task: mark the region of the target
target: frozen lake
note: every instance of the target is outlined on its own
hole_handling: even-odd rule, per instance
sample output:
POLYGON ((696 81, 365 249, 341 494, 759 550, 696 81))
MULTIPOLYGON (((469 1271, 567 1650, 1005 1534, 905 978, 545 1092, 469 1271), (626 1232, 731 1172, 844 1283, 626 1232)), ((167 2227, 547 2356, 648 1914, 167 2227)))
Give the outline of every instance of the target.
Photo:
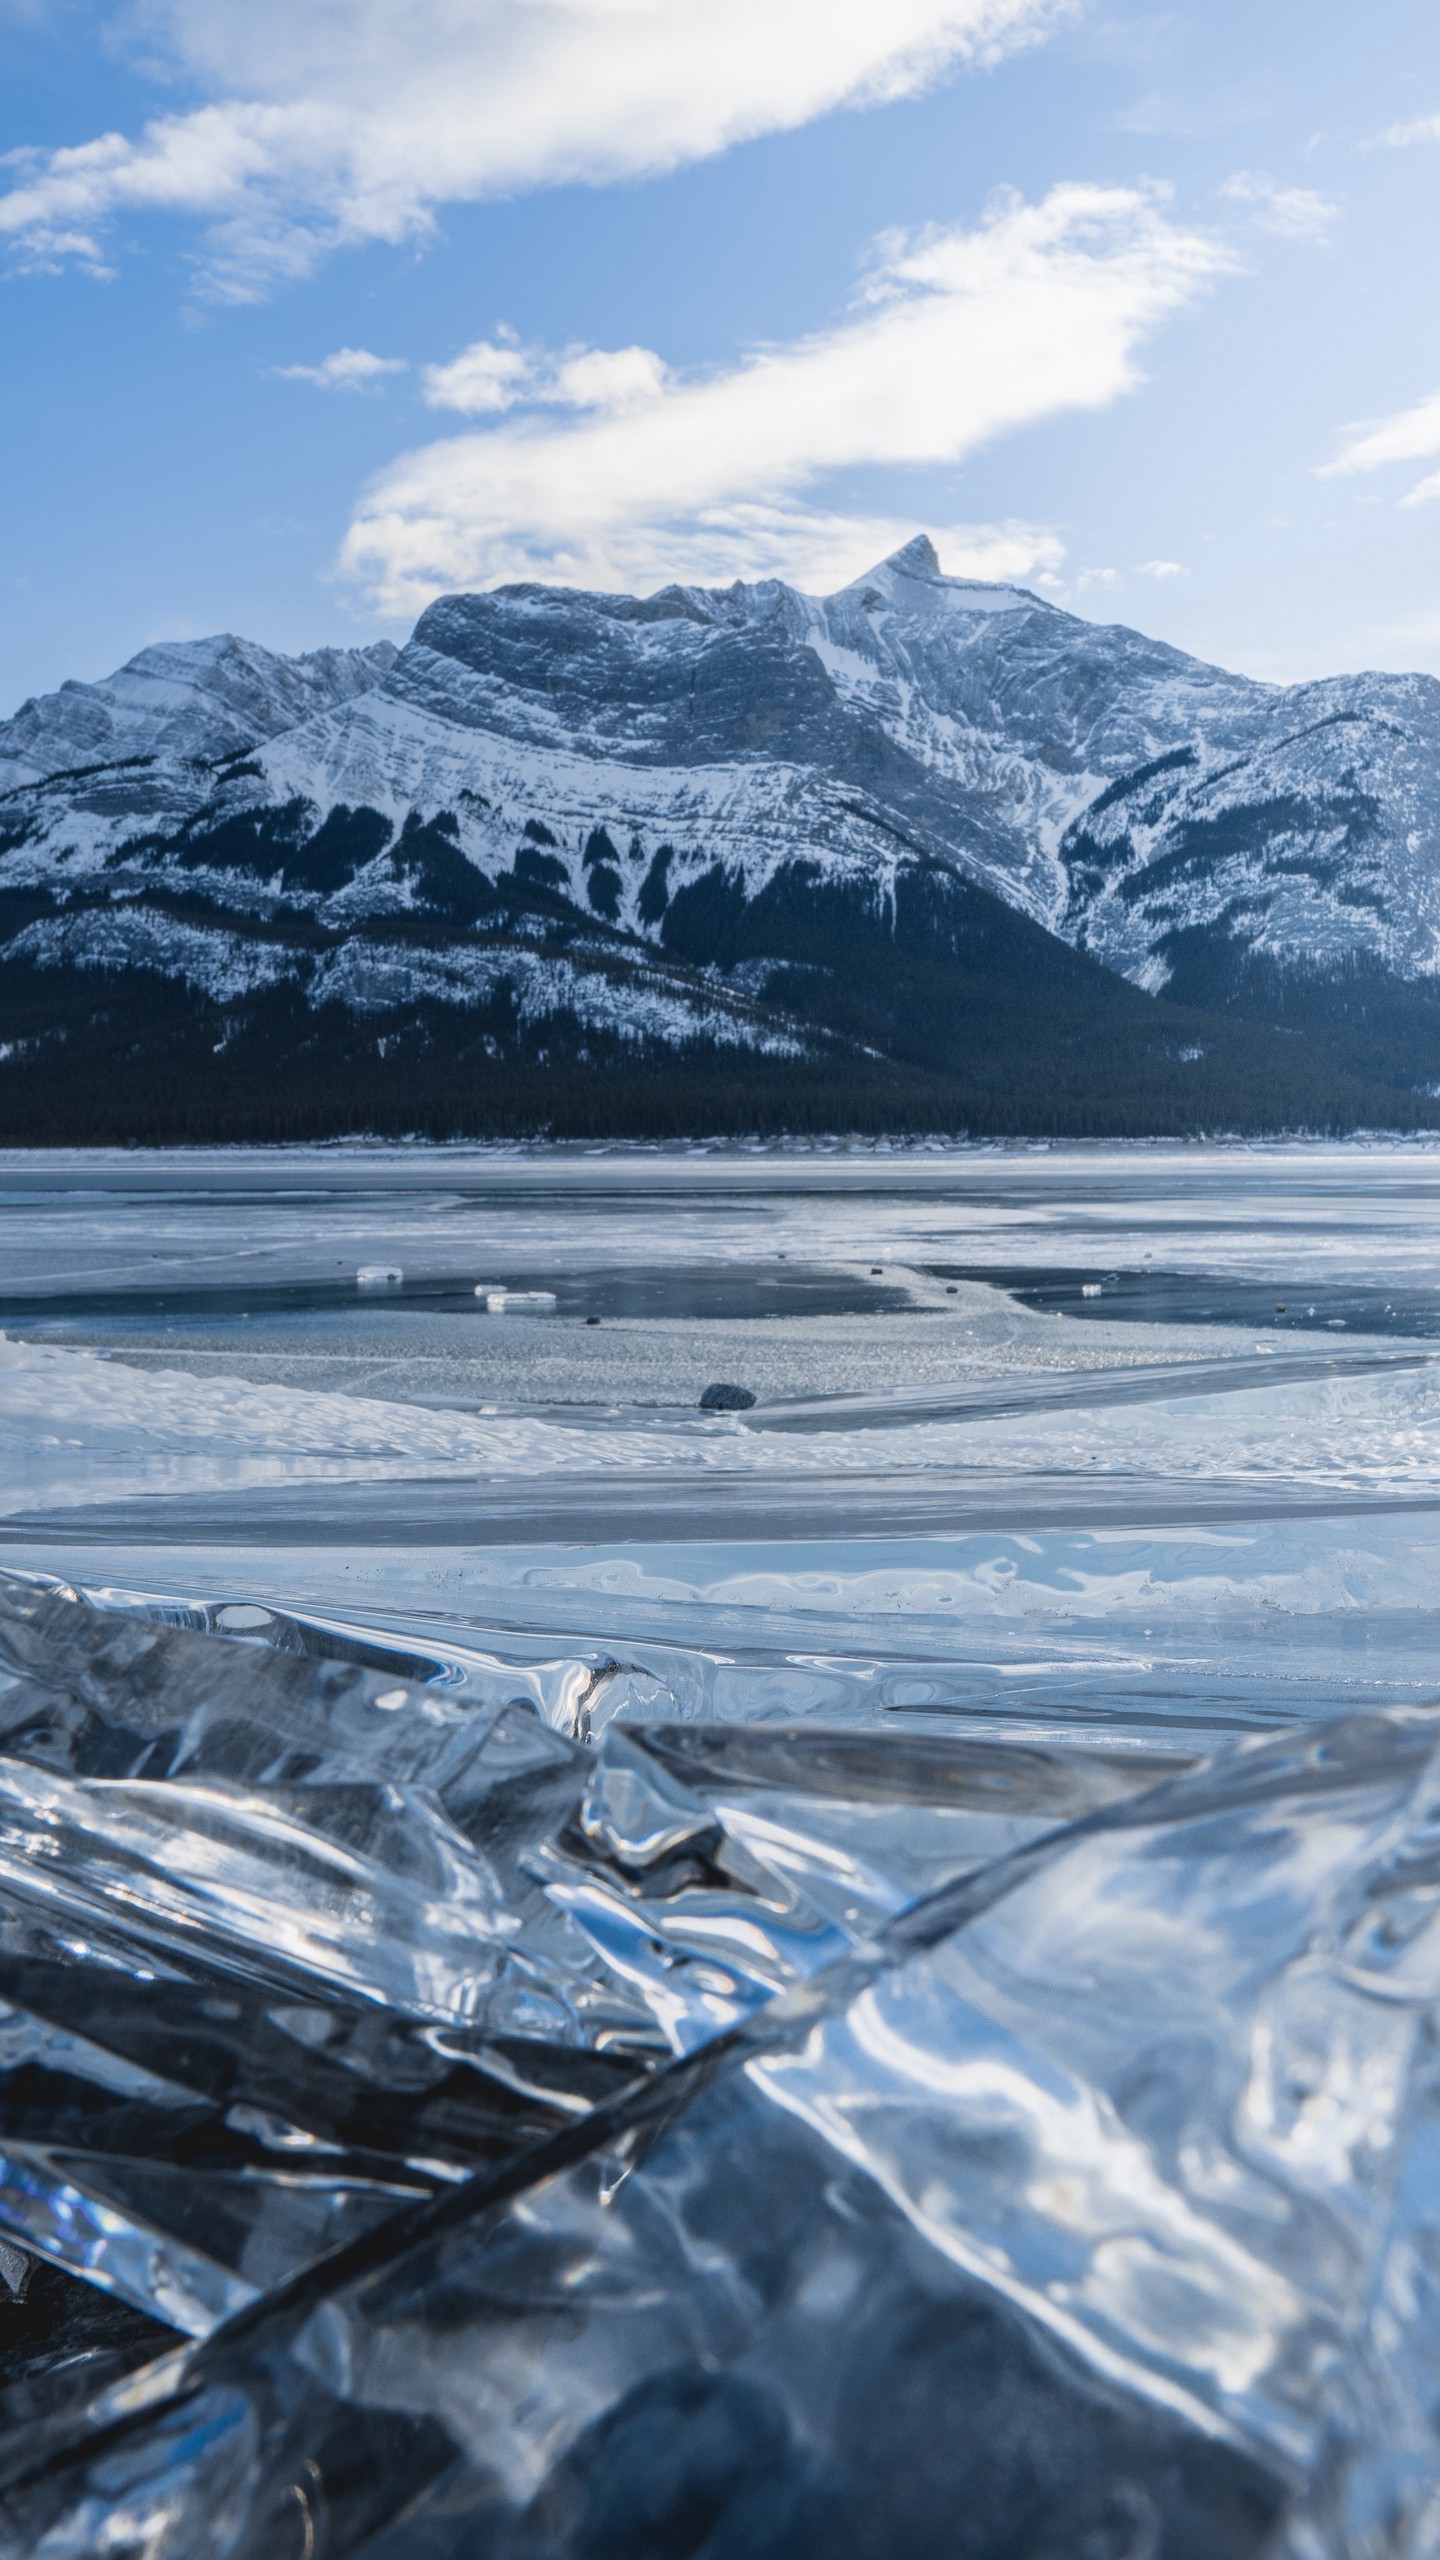
POLYGON ((730 1716, 964 1718, 1207 1733, 1431 1694, 1440 1487, 1440 1155, 1418 1148, 1207 1149, 503 1154, 416 1148, 16 1159, 0 1164, 0 1411, 5 1427, 0 1542, 12 1563, 107 1585, 317 1610, 463 1643, 497 1637, 629 1649, 730 1716), (550 1292, 553 1310, 490 1314, 476 1288, 550 1292), (698 1397, 715 1380, 742 1384, 757 1400, 743 1413, 702 1415, 698 1397))
POLYGON ((1437 2548, 1440 1894, 1440 1151, 1425 1147, 528 1152, 376 1148, 0 1159, 0 2556, 106 2548, 398 2560, 670 2550, 771 2560, 931 2560, 961 2513, 977 2560, 1033 2549, 1176 2560, 1415 2560, 1437 2548))

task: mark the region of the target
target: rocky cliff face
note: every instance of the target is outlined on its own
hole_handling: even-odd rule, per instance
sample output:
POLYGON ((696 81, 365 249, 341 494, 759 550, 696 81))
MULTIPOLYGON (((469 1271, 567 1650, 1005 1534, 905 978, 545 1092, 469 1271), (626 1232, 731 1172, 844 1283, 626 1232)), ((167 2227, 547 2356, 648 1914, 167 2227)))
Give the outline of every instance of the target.
MULTIPOLYGON (((497 1058, 594 1033, 604 1054, 704 1049, 816 1061, 880 1059, 998 1093, 1050 1086, 1113 1121, 1115 1077, 1184 1065, 1165 1125, 1215 1117, 1227 1079, 1295 1081, 1261 1027, 1307 1043, 1305 1077, 1359 1074, 1399 1094, 1440 1077, 1440 811, 1440 683, 1367 675, 1285 690, 1234 678, 1126 630, 1088 624, 1021 590, 946 578, 923 538, 835 597, 811 599, 775 582, 629 599, 530 587, 441 599, 405 646, 280 659, 232 639, 149 650, 104 685, 64 687, 0 731, 0 969, 44 1031, 45 984, 83 1006, 85 988, 135 975, 222 1010, 284 991, 293 1011, 390 1040, 426 1021, 485 1021, 497 1058), (1360 1050, 1335 1048, 1336 1007, 1302 1021, 1316 987, 1337 985, 1360 1050)), ((1377 1116, 1354 1095, 1329 1110, 1377 1116)))

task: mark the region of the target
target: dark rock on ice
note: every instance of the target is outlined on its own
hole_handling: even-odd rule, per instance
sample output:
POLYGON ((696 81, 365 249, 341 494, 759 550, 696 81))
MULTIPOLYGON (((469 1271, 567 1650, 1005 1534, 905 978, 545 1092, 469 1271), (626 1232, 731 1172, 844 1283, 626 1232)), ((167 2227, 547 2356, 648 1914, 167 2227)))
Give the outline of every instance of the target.
POLYGON ((706 1412, 732 1412, 750 1410, 757 1401, 754 1393, 743 1386, 732 1382, 716 1382, 706 1386, 699 1399, 699 1409, 706 1412))

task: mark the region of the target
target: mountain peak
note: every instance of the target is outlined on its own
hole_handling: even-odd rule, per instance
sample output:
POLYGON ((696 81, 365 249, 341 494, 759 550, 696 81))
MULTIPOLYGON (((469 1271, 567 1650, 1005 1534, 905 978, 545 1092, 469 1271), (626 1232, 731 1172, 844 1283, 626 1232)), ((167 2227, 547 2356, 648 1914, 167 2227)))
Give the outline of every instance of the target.
POLYGON ((902 576, 936 578, 942 575, 941 564, 933 542, 929 536, 922 531, 886 558, 880 567, 902 576))
POLYGON ((945 573, 932 538, 920 532, 829 600, 832 605, 858 604, 866 611, 887 600, 906 613, 920 612, 928 621, 938 613, 945 620, 958 608, 971 615, 1006 614, 1022 610, 1057 610, 1027 589, 1006 581, 994 581, 945 573))

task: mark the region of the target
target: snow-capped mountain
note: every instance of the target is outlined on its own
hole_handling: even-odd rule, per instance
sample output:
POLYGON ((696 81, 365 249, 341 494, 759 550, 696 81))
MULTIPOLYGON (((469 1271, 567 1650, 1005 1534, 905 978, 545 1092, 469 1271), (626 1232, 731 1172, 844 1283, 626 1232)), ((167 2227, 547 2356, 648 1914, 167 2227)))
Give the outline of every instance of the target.
POLYGON ((147 648, 109 679, 96 683, 66 682, 55 695, 27 701, 11 721, 0 726, 0 794, 27 783, 140 758, 206 764, 259 744, 375 686, 399 653, 385 640, 360 649, 327 649, 292 659, 227 635, 199 641, 161 644, 147 648))
POLYGON ((817 600, 776 582, 630 599, 531 586, 440 599, 406 645, 285 659, 231 639, 150 649, 103 685, 65 687, 0 726, 0 981, 43 1043, 46 985, 165 984, 223 1012, 285 997, 297 1022, 349 1022, 382 1048, 423 1020, 484 1036, 495 1059, 595 1038, 593 1063, 665 1049, 826 1064, 883 1060, 1000 1093, 1008 1078, 1095 1092, 1131 1056, 1143 1081, 1185 1066, 1162 1124, 1216 1114, 1216 1077, 1281 1078, 1281 1052, 1180 1015, 1179 1002, 1267 1017, 1282 981, 1355 980, 1404 992, 1409 1056, 1383 1082, 1417 1089, 1440 1075, 1440 882, 1440 683, 1365 674, 1287 690, 1234 677, 1124 629, 1093 626, 1020 589, 945 577, 923 537, 838 595, 817 600), (1056 1059, 1054 1043, 1084 1046, 1104 1048, 1105 1075, 1056 1059))
POLYGON ((1145 986, 1214 993, 1222 976, 1240 985, 1253 963, 1326 977, 1363 962, 1405 981, 1434 980, 1440 971, 1440 685, 1434 678, 1360 675, 1278 691, 1262 702, 1250 720, 1215 732, 1200 728, 1149 763, 1117 778, 1070 827, 1062 848, 1069 895, 1057 928, 1145 986))

